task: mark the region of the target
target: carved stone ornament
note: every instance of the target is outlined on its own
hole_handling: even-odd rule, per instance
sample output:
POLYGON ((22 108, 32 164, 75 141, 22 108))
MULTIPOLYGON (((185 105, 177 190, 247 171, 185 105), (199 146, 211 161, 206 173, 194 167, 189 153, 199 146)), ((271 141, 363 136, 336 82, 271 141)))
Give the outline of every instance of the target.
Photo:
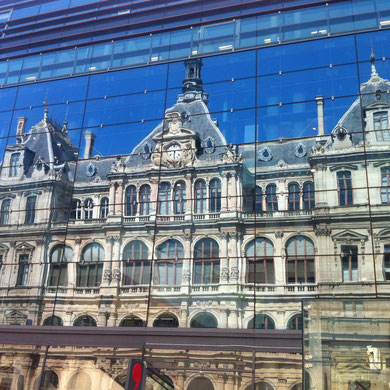
POLYGON ((188 269, 184 269, 182 275, 182 276, 183 281, 187 281, 186 282, 190 281, 190 270, 188 269))
POLYGON ((113 269, 112 274, 112 279, 119 282, 121 278, 121 271, 118 269, 113 269))
POLYGON ((111 282, 112 278, 112 272, 109 270, 104 270, 103 277, 103 281, 110 282, 111 282))
POLYGON ((295 156, 299 158, 303 158, 306 154, 307 153, 307 149, 305 145, 301 142, 297 144, 295 150, 295 156))
POLYGON ((239 271, 238 267, 232 267, 230 273, 230 278, 233 280, 238 280, 239 275, 239 271))
POLYGON ((239 163, 243 161, 243 157, 238 155, 237 153, 236 146, 234 149, 233 145, 227 145, 226 148, 225 152, 222 155, 222 161, 226 163, 239 163))
POLYGON ((91 177, 95 175, 97 171, 97 169, 95 165, 91 162, 90 161, 86 168, 86 175, 89 177, 91 177))
POLYGON ((123 171, 124 167, 124 164, 121 158, 119 157, 117 157, 116 161, 114 161, 110 169, 110 173, 114 173, 123 171))
POLYGON ((221 281, 226 281, 226 283, 229 279, 229 269, 227 267, 223 267, 221 270, 221 281))
POLYGON ((331 230, 326 226, 318 226, 315 230, 315 235, 318 236, 330 236, 331 234, 331 230))
POLYGON ((281 231, 275 231, 275 238, 282 238, 284 235, 285 234, 281 231))
POLYGON ((272 160, 273 156, 271 149, 267 146, 260 148, 258 152, 258 160, 264 161, 266 162, 272 160))
POLYGON ((151 161, 156 167, 175 168, 181 168, 193 165, 196 159, 196 141, 197 135, 194 131, 182 127, 182 116, 177 112, 171 112, 166 114, 165 119, 167 126, 153 137, 156 144, 155 150, 151 155, 151 161))
POLYGON ((276 163, 276 167, 281 169, 286 168, 287 168, 287 165, 285 161, 283 160, 279 160, 277 164, 276 163))

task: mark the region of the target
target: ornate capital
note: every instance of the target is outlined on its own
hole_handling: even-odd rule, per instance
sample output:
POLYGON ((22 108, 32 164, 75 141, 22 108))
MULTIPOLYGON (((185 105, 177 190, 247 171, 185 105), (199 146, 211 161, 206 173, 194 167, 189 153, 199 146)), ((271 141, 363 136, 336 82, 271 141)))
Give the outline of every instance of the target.
POLYGON ((275 231, 275 238, 282 238, 284 235, 285 234, 281 231, 275 231))

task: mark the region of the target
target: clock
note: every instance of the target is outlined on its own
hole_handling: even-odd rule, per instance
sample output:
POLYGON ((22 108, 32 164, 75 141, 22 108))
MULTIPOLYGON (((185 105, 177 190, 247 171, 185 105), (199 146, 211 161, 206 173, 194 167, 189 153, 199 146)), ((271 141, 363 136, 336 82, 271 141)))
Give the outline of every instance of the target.
POLYGON ((180 145, 176 144, 173 144, 167 149, 168 153, 168 155, 171 159, 176 160, 180 158, 181 154, 180 145))

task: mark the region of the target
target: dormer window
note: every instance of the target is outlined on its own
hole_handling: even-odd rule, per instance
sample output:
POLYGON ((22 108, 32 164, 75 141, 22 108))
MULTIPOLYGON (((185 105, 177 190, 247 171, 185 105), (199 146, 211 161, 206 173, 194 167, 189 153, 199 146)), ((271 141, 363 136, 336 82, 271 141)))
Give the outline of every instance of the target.
POLYGON ((10 174, 9 172, 10 177, 15 177, 19 176, 19 169, 20 153, 14 153, 11 155, 10 162, 10 174))
POLYGON ((388 121, 388 112, 386 111, 380 111, 382 112, 378 112, 374 113, 374 129, 376 132, 376 137, 377 141, 389 141, 390 139, 390 135, 388 121))

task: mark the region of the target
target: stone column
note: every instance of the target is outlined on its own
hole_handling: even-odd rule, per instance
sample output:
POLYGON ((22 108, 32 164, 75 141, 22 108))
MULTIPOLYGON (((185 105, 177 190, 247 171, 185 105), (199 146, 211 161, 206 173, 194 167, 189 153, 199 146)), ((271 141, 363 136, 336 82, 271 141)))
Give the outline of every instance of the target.
POLYGON ((75 246, 73 254, 72 261, 68 266, 68 288, 72 289, 76 287, 77 267, 77 265, 80 261, 80 250, 81 240, 82 239, 79 238, 75 239, 75 246))
POLYGON ((237 211, 237 206, 238 202, 237 195, 237 174, 234 173, 230 178, 229 194, 227 195, 229 196, 228 209, 233 211, 237 211))
POLYGON ((192 283, 191 282, 191 261, 192 257, 191 246, 191 238, 192 236, 191 231, 186 231, 184 234, 185 241, 184 246, 184 256, 182 272, 182 292, 185 293, 189 293, 189 287, 192 283))
POLYGON ((221 212, 226 212, 228 209, 228 204, 227 200, 228 192, 228 175, 225 171, 221 176, 222 176, 221 189, 221 212))
POLYGON ((111 261, 112 267, 112 282, 119 286, 120 285, 121 277, 121 264, 120 243, 120 238, 118 235, 117 237, 113 237, 112 242, 113 240, 113 253, 111 261))
POLYGON ((106 238, 105 259, 103 266, 103 273, 102 286, 109 286, 111 282, 112 278, 112 257, 113 237, 111 236, 107 236, 106 238))
POLYGON ((110 184, 109 193, 109 215, 114 215, 115 195, 115 185, 112 181, 110 184))
POLYGON ((237 283, 239 279, 238 255, 238 250, 237 246, 238 236, 237 232, 234 232, 229 234, 229 248, 230 268, 229 272, 230 276, 230 282, 233 283, 237 283))
POLYGON ((228 322, 228 327, 233 329, 237 329, 238 327, 238 314, 236 310, 231 310, 229 315, 228 322))
POLYGON ((159 183, 157 178, 153 178, 150 180, 151 192, 151 197, 150 195, 151 201, 151 214, 155 213, 157 216, 158 212, 158 187, 159 183))
POLYGON ((262 187, 262 195, 263 193, 262 200, 262 208, 263 212, 266 212, 267 210, 267 200, 266 191, 266 187, 264 184, 262 187))
POLYGON ((221 309, 220 314, 219 328, 226 329, 228 326, 228 319, 227 310, 225 309, 221 309))
POLYGON ((299 205, 300 210, 303 210, 304 209, 303 192, 303 185, 299 185, 300 192, 299 195, 300 198, 298 199, 300 200, 299 205))
POLYGON ((185 177, 186 191, 186 215, 190 215, 193 213, 194 209, 194 195, 193 190, 192 175, 188 173, 185 177))
POLYGON ((118 187, 116 193, 116 214, 119 215, 123 215, 123 206, 124 202, 123 195, 123 181, 119 181, 121 182, 118 182, 118 187))
POLYGON ((184 390, 184 386, 185 374, 183 373, 178 373, 177 376, 175 387, 176 388, 181 389, 179 390, 184 390))
POLYGON ((220 282, 224 284, 229 282, 229 276, 228 255, 228 244, 229 234, 225 232, 222 232, 220 236, 221 238, 220 259, 220 282))
POLYGON ((286 268, 285 259, 286 261, 284 249, 282 246, 282 240, 284 233, 281 231, 276 231, 275 234, 274 262, 275 278, 275 284, 277 285, 286 284, 286 268))

